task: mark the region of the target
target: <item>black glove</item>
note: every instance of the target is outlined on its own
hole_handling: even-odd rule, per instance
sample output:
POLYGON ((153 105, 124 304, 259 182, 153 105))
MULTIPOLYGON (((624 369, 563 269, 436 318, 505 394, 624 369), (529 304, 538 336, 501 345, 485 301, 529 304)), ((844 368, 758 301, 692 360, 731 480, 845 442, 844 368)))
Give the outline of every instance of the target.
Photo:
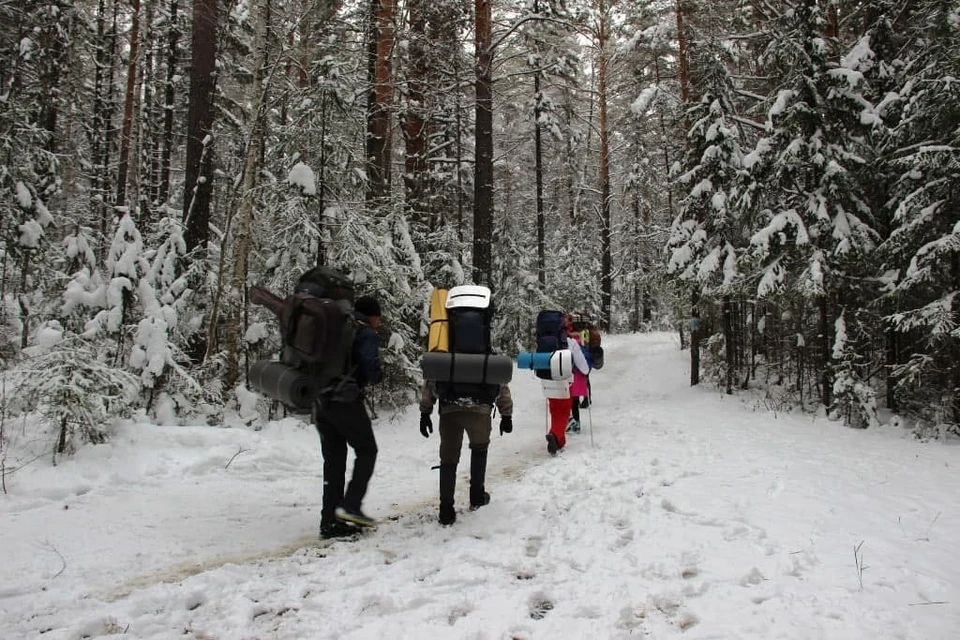
POLYGON ((500 434, 502 435, 505 433, 511 433, 513 429, 512 416, 502 416, 500 423, 500 434))
POLYGON ((420 431, 424 438, 429 438, 429 434, 433 432, 432 420, 431 419, 430 414, 422 413, 420 421, 420 431))

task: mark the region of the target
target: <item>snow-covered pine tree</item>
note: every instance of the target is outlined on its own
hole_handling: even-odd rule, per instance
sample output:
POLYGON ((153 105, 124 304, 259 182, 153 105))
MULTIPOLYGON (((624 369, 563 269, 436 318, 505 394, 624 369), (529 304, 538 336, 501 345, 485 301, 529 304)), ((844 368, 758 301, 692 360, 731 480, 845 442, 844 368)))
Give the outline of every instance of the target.
POLYGON ((38 437, 50 441, 54 463, 60 454, 70 453, 83 443, 102 443, 109 437, 111 424, 118 418, 129 416, 131 407, 136 404, 139 393, 137 378, 111 362, 97 340, 90 340, 75 334, 66 334, 61 337, 28 349, 28 359, 13 374, 22 381, 15 391, 23 414, 36 412, 40 417, 38 437))
POLYGON ((132 369, 139 373, 140 393, 144 398, 144 408, 162 422, 168 423, 175 420, 177 415, 189 413, 201 391, 201 386, 190 370, 188 360, 182 349, 190 333, 188 326, 190 292, 187 287, 188 277, 177 272, 187 251, 179 222, 165 217, 158 224, 158 248, 145 254, 149 266, 138 283, 137 298, 142 309, 142 317, 138 323, 128 361, 132 369))
POLYGON ((767 75, 783 79, 768 110, 767 133, 757 141, 755 149, 744 156, 745 178, 740 205, 755 223, 750 245, 759 270, 753 275, 758 296, 790 294, 800 306, 802 317, 817 317, 816 323, 807 323, 803 331, 817 338, 812 355, 822 405, 832 406, 831 338, 829 332, 840 312, 839 301, 872 300, 873 294, 865 287, 872 272, 864 269, 877 237, 856 176, 862 167, 861 142, 865 126, 860 117, 866 106, 859 89, 863 75, 829 56, 835 44, 826 38, 826 0, 798 0, 771 23, 771 38, 765 54, 767 75))
MULTIPOLYGON (((667 270, 700 294, 702 309, 710 310, 709 300, 722 300, 725 321, 729 319, 730 308, 742 285, 738 264, 746 245, 745 232, 736 207, 739 174, 742 164, 742 134, 735 118, 734 89, 726 71, 729 58, 721 44, 710 40, 698 43, 693 61, 693 81, 701 97, 688 111, 687 116, 691 123, 684 163, 686 170, 677 178, 678 190, 687 194, 680 203, 680 211, 672 226, 668 248, 670 252, 667 270)), ((727 348, 715 355, 713 370, 731 393, 735 366, 742 359, 734 357, 735 339, 730 322, 723 322, 722 343, 727 348)), ((706 326, 701 316, 701 326, 706 326)))
POLYGON ((897 177, 890 187, 890 200, 894 206, 891 232, 883 247, 891 287, 889 299, 894 306, 887 318, 897 335, 901 354, 909 354, 895 370, 897 404, 927 425, 945 424, 960 432, 960 281, 960 164, 960 86, 956 80, 960 75, 960 6, 955 2, 917 0, 897 31, 909 35, 909 45, 891 64, 902 84, 888 99, 893 113, 886 114, 891 137, 890 158, 897 177))
MULTIPOLYGON (((855 341, 849 338, 845 312, 841 312, 834 325, 834 342, 832 351, 833 365, 833 403, 832 410, 837 417, 842 418, 846 425, 859 428, 878 425, 876 394, 867 377, 861 373, 870 352, 857 347, 867 342, 862 339, 855 341)), ((864 327, 864 323, 854 323, 852 327, 864 327)))

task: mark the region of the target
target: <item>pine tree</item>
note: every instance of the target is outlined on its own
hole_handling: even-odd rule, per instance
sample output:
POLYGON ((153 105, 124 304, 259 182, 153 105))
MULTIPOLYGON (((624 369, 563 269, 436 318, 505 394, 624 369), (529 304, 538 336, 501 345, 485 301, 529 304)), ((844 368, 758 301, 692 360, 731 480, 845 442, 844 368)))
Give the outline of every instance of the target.
POLYGON ((896 110, 889 118, 895 147, 892 165, 898 174, 891 188, 891 201, 895 204, 891 232, 883 247, 889 270, 892 301, 896 301, 896 311, 887 318, 913 354, 894 373, 904 408, 933 423, 960 425, 960 302, 960 216, 956 215, 960 204, 960 127, 960 90, 955 79, 960 75, 960 11, 951 3, 917 0, 910 22, 911 56, 896 63, 903 68, 901 88, 890 99, 896 110))

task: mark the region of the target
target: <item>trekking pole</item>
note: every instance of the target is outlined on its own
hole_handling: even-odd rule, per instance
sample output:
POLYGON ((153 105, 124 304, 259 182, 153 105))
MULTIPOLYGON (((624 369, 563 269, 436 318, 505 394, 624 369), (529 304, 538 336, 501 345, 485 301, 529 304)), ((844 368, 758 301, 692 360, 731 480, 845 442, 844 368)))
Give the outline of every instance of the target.
POLYGON ((591 448, 595 448, 593 433, 592 418, 592 399, 590 404, 587 408, 590 432, 591 448))

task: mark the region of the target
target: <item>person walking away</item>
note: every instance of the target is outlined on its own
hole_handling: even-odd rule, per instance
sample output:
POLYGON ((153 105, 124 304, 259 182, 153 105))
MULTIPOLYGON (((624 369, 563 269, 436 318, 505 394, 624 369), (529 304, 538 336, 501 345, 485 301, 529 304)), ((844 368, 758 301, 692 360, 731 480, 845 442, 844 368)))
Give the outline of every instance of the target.
POLYGON ((567 426, 567 432, 581 433, 580 408, 589 404, 589 372, 593 369, 589 351, 582 348, 581 335, 573 329, 572 323, 568 316, 568 341, 576 343, 587 365, 587 372, 585 373, 575 366, 570 387, 571 401, 571 414, 567 426), (581 405, 581 401, 587 402, 587 404, 581 405))
POLYGON ((367 296, 357 299, 347 322, 354 323, 355 331, 345 376, 322 392, 316 408, 316 427, 320 435, 323 460, 323 491, 320 532, 323 539, 353 534, 360 527, 372 527, 377 523, 360 509, 374 470, 378 450, 370 418, 365 405, 365 391, 368 386, 382 382, 383 374, 379 354, 379 341, 375 329, 380 325, 381 309, 377 299, 367 296), (345 489, 347 446, 353 449, 355 457, 351 479, 345 489))
POLYGON ((456 474, 461 455, 463 435, 467 434, 471 452, 469 501, 471 512, 489 503, 490 495, 485 489, 485 477, 492 425, 492 410, 495 405, 501 416, 499 428, 501 434, 513 432, 512 415, 513 403, 508 384, 500 385, 495 399, 438 395, 435 381, 425 381, 422 389, 420 407, 421 414, 420 433, 427 439, 433 431, 431 415, 435 403, 439 400, 440 473, 439 484, 439 510, 438 519, 441 525, 452 525, 456 519, 455 502, 456 474))
MULTIPOLYGON (((573 400, 570 391, 575 378, 571 377, 570 381, 564 385, 565 394, 556 394, 557 381, 543 380, 544 393, 548 396, 548 404, 550 420, 550 429, 546 436, 548 454, 554 455, 560 450, 564 448, 566 443, 565 434, 571 415, 573 400), (563 397, 550 397, 559 395, 563 397)), ((579 343, 568 334, 565 342, 560 348, 570 349, 575 375, 578 371, 584 376, 589 373, 590 367, 580 347, 579 343)))

